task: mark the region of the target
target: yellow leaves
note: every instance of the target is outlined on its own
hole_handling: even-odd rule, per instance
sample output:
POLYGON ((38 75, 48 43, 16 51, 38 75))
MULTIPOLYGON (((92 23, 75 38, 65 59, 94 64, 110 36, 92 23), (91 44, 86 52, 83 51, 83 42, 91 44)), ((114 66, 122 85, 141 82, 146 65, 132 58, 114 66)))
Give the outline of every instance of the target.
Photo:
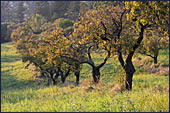
POLYGON ((83 29, 86 31, 89 31, 89 28, 87 26, 83 29))
POLYGON ((70 38, 74 38, 73 37, 72 33, 71 35, 69 35, 70 38))
POLYGON ((90 23, 91 27, 93 24, 91 21, 90 23))
POLYGON ((106 41, 103 41, 104 46, 106 43, 106 41))
POLYGON ((98 49, 99 47, 100 49, 104 47, 102 46, 105 44, 102 43, 98 45, 98 49))
POLYGON ((144 24, 145 23, 147 23, 146 19, 141 19, 140 21, 144 24))
POLYGON ((74 33, 77 33, 79 31, 76 29, 74 29, 74 33))
POLYGON ((78 41, 78 44, 84 44, 80 41, 78 41))
POLYGON ((125 6, 127 9, 131 8, 132 4, 132 2, 126 1, 125 2, 125 6))

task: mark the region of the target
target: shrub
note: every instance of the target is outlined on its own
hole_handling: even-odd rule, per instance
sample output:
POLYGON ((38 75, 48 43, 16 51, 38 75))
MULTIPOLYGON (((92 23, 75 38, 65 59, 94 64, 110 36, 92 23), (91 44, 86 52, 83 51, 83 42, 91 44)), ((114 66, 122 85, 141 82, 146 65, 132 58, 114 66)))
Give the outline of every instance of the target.
POLYGON ((18 26, 22 26, 22 24, 21 23, 17 24, 13 23, 1 23, 1 43, 11 41, 11 34, 13 30, 18 28, 18 26))
POLYGON ((55 20, 54 25, 55 23, 56 27, 59 27, 64 29, 68 27, 72 27, 73 25, 73 24, 72 20, 62 18, 58 18, 60 19, 55 20))
POLYGON ((8 42, 10 39, 10 34, 8 34, 8 30, 7 26, 11 24, 9 23, 1 23, 1 43, 8 42))

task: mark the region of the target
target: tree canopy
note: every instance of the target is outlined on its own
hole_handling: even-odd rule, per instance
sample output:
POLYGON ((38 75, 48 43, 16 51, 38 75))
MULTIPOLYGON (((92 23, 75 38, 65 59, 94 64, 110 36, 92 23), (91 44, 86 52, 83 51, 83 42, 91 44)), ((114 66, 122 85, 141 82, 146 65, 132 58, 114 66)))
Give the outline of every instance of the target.
POLYGON ((60 76, 63 83, 67 77, 70 73, 74 73, 77 77, 76 81, 78 84, 81 67, 81 64, 85 63, 89 64, 92 68, 92 74, 94 82, 98 83, 100 79, 100 68, 103 67, 111 56, 117 56, 119 62, 123 69, 125 73, 125 89, 130 90, 132 89, 132 83, 133 75, 136 71, 132 61, 133 56, 137 52, 148 54, 153 57, 157 57, 159 49, 163 48, 167 48, 167 40, 169 21, 169 1, 125 1, 127 2, 119 1, 100 1, 93 3, 93 7, 89 7, 79 2, 72 2, 55 1, 51 2, 36 2, 37 4, 36 10, 40 14, 36 14, 27 19, 27 21, 23 22, 21 26, 14 30, 11 36, 19 54, 23 57, 23 62, 29 61, 29 64, 33 63, 39 71, 43 72, 47 77, 53 81, 53 84, 57 84, 56 79, 60 76), (103 61, 98 65, 95 64, 91 56, 91 52, 95 52, 106 53, 103 61), (79 15, 76 21, 65 18, 65 14, 69 12, 77 12, 79 15), (41 8, 49 5, 51 5, 50 10, 49 19, 45 11, 41 12, 41 8), (71 7, 71 3, 72 4, 77 4, 76 7, 71 7), (43 7, 40 5, 44 3, 43 7), (47 22, 48 21, 45 19, 52 20, 47 22))

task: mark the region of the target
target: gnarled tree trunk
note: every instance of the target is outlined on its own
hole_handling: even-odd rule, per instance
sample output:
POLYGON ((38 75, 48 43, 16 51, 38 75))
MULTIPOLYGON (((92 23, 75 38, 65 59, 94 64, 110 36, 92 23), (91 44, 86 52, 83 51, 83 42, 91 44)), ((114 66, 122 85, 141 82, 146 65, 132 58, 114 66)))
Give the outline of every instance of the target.
POLYGON ((125 67, 125 71, 126 75, 125 80, 125 88, 128 90, 132 90, 132 81, 133 75, 135 71, 135 69, 133 65, 131 61, 130 60, 131 63, 128 63, 125 67))
POLYGON ((92 71, 93 79, 95 83, 98 83, 100 79, 100 68, 94 67, 93 67, 92 71))
POLYGON ((90 54, 90 50, 92 46, 89 46, 88 51, 88 59, 89 57, 88 61, 84 61, 80 62, 80 64, 85 63, 89 64, 92 68, 92 72, 93 80, 95 83, 98 83, 100 79, 100 68, 103 67, 103 66, 106 62, 110 56, 110 52, 111 46, 108 50, 106 46, 105 45, 105 49, 108 53, 103 62, 97 66, 95 66, 94 62, 93 62, 90 54))
POLYGON ((132 90, 132 83, 133 75, 135 71, 135 70, 134 66, 132 62, 132 58, 136 49, 138 48, 140 44, 143 39, 143 34, 145 29, 151 25, 146 24, 146 25, 141 24, 143 23, 139 23, 141 27, 140 29, 142 30, 140 31, 139 36, 137 42, 133 47, 133 50, 128 53, 128 55, 126 59, 126 64, 125 64, 122 56, 122 52, 120 52, 121 46, 120 49, 118 51, 118 58, 121 65, 125 71, 126 75, 125 84, 125 89, 130 90, 132 90))
POLYGON ((70 70, 69 68, 65 74, 64 74, 62 70, 59 68, 59 70, 61 73, 61 79, 62 83, 64 83, 66 79, 70 72, 70 70))

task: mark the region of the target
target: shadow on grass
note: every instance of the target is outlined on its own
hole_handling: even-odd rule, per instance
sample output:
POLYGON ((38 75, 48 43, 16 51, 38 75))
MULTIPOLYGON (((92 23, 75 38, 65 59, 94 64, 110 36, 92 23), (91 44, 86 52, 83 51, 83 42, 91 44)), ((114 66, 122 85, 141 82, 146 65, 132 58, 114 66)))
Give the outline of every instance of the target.
POLYGON ((8 72, 1 72, 1 93, 6 92, 4 91, 8 91, 11 90, 9 91, 22 90, 28 88, 33 88, 34 89, 35 88, 35 84, 32 84, 35 82, 32 80, 17 80, 17 77, 14 76, 9 74, 8 72))
POLYGON ((1 57, 1 62, 15 62, 21 60, 21 57, 12 55, 6 55, 8 56, 4 55, 2 56, 1 57))
POLYGON ((3 103, 10 102, 8 103, 13 103, 13 104, 17 103, 26 99, 31 100, 33 98, 34 94, 34 93, 31 92, 34 91, 41 89, 40 88, 40 86, 35 84, 36 83, 32 80, 17 80, 19 79, 8 72, 1 72, 1 106, 3 103))

